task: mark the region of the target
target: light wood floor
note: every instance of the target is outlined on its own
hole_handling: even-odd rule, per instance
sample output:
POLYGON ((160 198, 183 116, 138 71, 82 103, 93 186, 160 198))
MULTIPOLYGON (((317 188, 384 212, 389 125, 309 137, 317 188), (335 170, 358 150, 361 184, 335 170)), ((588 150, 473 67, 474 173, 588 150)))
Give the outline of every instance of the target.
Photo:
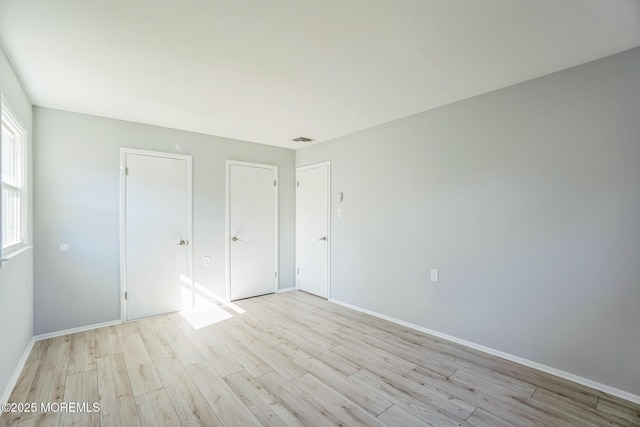
POLYGON ((244 314, 227 308, 229 319, 196 330, 178 313, 37 342, 9 401, 14 402, 99 402, 99 413, 4 413, 0 418, 0 426, 127 426, 214 425, 237 426, 271 425, 316 426, 330 425, 399 426, 561 426, 640 425, 640 407, 592 389, 338 306, 302 292, 290 292, 236 302, 244 314))

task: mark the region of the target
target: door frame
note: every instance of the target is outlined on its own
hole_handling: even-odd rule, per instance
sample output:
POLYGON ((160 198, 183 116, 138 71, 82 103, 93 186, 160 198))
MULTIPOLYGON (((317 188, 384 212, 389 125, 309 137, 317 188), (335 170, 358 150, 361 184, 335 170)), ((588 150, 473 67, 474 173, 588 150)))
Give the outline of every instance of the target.
POLYGON ((192 293, 192 304, 195 304, 195 293, 193 287, 192 273, 193 269, 192 228, 192 219, 193 215, 192 208, 192 156, 188 155, 144 150, 120 147, 120 203, 119 207, 120 267, 120 291, 121 321, 126 323, 127 319, 126 313, 127 301, 124 296, 127 291, 126 273, 127 269, 126 236, 126 179, 127 171, 126 160, 128 154, 183 160, 187 161, 187 238, 188 243, 187 248, 187 284, 190 288, 192 293))
POLYGON ((274 198, 275 228, 275 261, 274 269, 275 273, 274 288, 274 293, 278 293, 279 287, 279 227, 278 229, 279 217, 278 203, 279 197, 279 166, 273 165, 233 160, 226 160, 226 187, 225 230, 226 244, 225 242, 226 264, 226 302, 230 302, 231 288, 231 279, 230 275, 231 269, 230 241, 231 237, 230 222, 230 192, 231 188, 230 178, 231 166, 242 166, 253 167, 272 170, 274 174, 275 185, 274 198))
POLYGON ((295 279, 295 289, 299 291, 299 276, 298 272, 300 255, 299 250, 300 246, 298 238, 300 234, 298 228, 300 223, 299 218, 299 208, 298 185, 300 172, 321 167, 327 167, 327 235, 328 239, 327 250, 327 300, 331 300, 331 246, 332 242, 331 229, 331 214, 332 210, 331 199, 331 161, 325 161, 296 168, 296 211, 295 215, 296 229, 295 228, 296 244, 295 255, 296 259, 295 266, 296 270, 295 279))

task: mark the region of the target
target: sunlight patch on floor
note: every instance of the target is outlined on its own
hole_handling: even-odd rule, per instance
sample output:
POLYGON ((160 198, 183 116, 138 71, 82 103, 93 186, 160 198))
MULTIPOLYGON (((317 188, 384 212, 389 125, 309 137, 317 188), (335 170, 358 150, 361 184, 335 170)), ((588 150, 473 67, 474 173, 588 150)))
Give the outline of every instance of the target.
POLYGON ((196 330, 232 318, 232 315, 217 304, 197 296, 195 307, 191 307, 178 312, 196 330))
POLYGON ((247 312, 235 304, 219 296, 200 284, 181 274, 180 279, 189 287, 183 287, 183 309, 179 313, 183 318, 189 322, 194 329, 199 329, 233 317, 231 313, 225 310, 226 307, 240 314, 247 312), (195 295, 191 294, 191 287, 194 287, 195 295), (187 303, 188 299, 193 302, 187 303))
POLYGON ((232 302, 225 300, 196 282, 195 284, 196 294, 196 298, 206 298, 210 300, 210 301, 214 301, 227 307, 239 314, 245 313, 246 311, 232 302))

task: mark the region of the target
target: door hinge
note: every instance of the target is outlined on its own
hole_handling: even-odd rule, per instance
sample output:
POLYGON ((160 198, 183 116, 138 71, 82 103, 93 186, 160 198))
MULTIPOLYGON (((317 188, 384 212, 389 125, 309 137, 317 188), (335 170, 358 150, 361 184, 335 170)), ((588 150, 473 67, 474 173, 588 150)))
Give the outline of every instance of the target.
POLYGON ((125 175, 128 175, 128 167, 125 167, 124 169, 125 175))
POLYGON ((300 187, 300 181, 297 181, 297 187, 300 187))
POLYGON ((275 278, 279 277, 278 276, 277 270, 275 273, 275 278))
POLYGON ((124 297, 125 300, 129 299, 128 298, 128 292, 125 292, 124 297))
POLYGON ((300 271, 298 267, 297 272, 298 276, 299 275, 300 271))
POLYGON ((276 183, 276 180, 274 180, 274 188, 277 184, 276 183))

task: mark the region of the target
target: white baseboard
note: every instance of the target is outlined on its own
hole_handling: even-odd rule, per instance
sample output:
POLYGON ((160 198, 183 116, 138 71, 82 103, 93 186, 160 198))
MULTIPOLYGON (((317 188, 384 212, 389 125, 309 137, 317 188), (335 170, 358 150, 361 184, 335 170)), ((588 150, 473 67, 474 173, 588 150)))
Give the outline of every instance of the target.
POLYGON ((286 288, 280 289, 279 288, 278 293, 281 293, 294 291, 297 289, 294 287, 290 287, 286 288))
POLYGON ((347 303, 330 298, 330 302, 394 323, 417 330, 436 337, 456 343, 532 368, 585 386, 640 405, 640 396, 567 372, 517 356, 475 343, 404 321, 347 303))
POLYGON ((7 403, 14 388, 23 370, 25 364, 30 354, 36 340, 33 337, 29 342, 15 370, 0 399, 0 404, 4 404, 7 403))
POLYGON ((37 341, 50 338, 81 332, 97 329, 103 327, 117 325, 123 322, 120 320, 111 321, 95 324, 54 332, 42 334, 34 336, 34 341, 37 341))

